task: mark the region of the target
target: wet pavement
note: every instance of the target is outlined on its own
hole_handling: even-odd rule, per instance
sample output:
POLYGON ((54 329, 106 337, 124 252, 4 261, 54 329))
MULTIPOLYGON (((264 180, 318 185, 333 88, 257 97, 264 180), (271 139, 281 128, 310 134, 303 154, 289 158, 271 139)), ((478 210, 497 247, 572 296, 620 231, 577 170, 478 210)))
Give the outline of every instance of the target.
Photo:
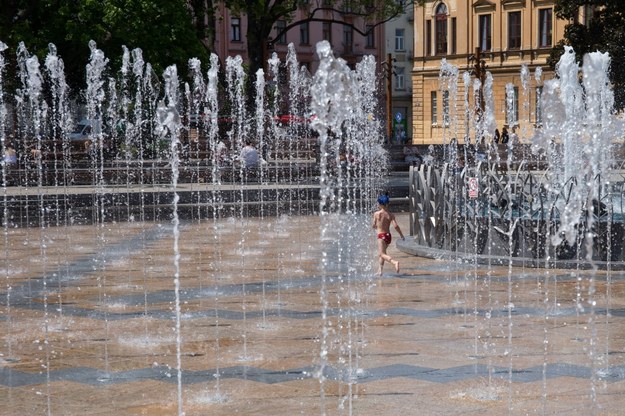
MULTIPOLYGON (((620 415, 625 402, 625 283, 621 272, 596 272, 479 265, 452 259, 438 260, 413 257, 390 246, 389 253, 401 261, 400 274, 387 267, 382 277, 376 276, 374 233, 346 230, 355 236, 347 245, 342 234, 316 216, 275 218, 184 221, 177 230, 169 223, 142 222, 4 229, 0 245, 0 277, 5 282, 0 292, 0 415, 119 415, 394 415, 525 414, 620 415)), ((398 215, 404 232, 409 229, 407 214, 398 215)))

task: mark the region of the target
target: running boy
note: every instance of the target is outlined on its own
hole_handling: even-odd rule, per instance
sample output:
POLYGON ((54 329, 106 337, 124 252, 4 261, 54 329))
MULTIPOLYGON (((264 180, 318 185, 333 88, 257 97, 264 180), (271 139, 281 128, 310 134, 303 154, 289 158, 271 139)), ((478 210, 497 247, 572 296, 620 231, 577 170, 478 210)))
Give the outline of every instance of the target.
POLYGON ((379 253, 379 263, 380 265, 378 275, 382 275, 383 266, 385 261, 393 264, 396 272, 399 272, 399 262, 392 259, 392 257, 386 253, 387 248, 391 241, 390 226, 392 225, 399 234, 403 241, 404 240, 404 236, 393 214, 388 210, 389 198, 387 195, 382 195, 378 198, 379 210, 374 213, 373 218, 373 228, 377 230, 377 237, 379 253))

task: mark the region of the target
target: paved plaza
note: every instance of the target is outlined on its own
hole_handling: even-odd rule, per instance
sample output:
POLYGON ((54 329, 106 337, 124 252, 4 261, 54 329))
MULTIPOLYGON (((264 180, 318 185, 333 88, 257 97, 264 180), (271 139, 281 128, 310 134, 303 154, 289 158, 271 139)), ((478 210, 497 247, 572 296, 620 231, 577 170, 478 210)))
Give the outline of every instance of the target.
MULTIPOLYGON (((382 277, 375 276, 375 239, 366 217, 366 233, 348 228, 355 241, 345 244, 344 236, 317 217, 292 217, 183 221, 178 229, 170 223, 134 222, 4 229, 0 244, 0 276, 4 282, 0 291, 0 415, 23 415, 197 415, 621 415, 625 404, 625 286, 622 273, 528 269, 418 258, 398 251, 393 243, 388 252, 401 262, 400 274, 388 267, 382 277)), ((398 215, 403 231, 409 230, 407 214, 398 215)))

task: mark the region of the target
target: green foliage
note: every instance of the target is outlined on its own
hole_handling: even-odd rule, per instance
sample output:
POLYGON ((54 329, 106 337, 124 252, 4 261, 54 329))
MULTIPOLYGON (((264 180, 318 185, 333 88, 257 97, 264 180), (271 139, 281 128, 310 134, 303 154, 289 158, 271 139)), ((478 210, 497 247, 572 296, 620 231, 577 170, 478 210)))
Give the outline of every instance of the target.
POLYGON ((614 88, 616 105, 617 109, 625 109, 625 72, 622 68, 625 64, 625 1, 605 0, 556 0, 556 15, 560 18, 572 21, 565 28, 564 39, 557 44, 552 51, 549 62, 553 68, 564 51, 564 45, 569 45, 574 48, 578 61, 582 60, 584 54, 595 51, 608 52, 612 58, 610 74, 610 78, 614 88), (585 22, 576 21, 580 15, 580 7, 585 7, 589 17, 585 22))
MULTIPOLYGON (((88 43, 93 39, 109 60, 110 75, 114 75, 121 65, 123 45, 130 49, 141 48, 145 62, 150 62, 158 76, 168 65, 176 64, 181 77, 187 76, 188 60, 194 56, 207 63, 214 39, 216 4, 222 3, 234 13, 247 16, 249 29, 246 35, 248 43, 249 73, 255 73, 266 61, 271 36, 277 20, 288 21, 286 30, 296 30, 302 22, 326 21, 347 24, 355 20, 343 18, 361 16, 371 25, 378 25, 398 15, 407 7, 412 7, 412 1, 399 2, 394 0, 106 0, 3 0, 0 10, 0 41, 6 42, 10 49, 4 55, 13 60, 18 43, 23 41, 31 54, 36 54, 43 63, 50 43, 55 43, 59 55, 64 61, 68 82, 78 91, 84 86, 85 70, 90 54, 88 43), (307 11, 301 20, 295 20, 297 9, 307 11)), ((354 32, 364 34, 365 28, 353 25, 354 32)))
POLYGON ((191 23, 191 15, 183 0, 162 0, 158 1, 150 0, 105 0, 103 20, 107 28, 107 38, 101 40, 98 44, 115 62, 120 63, 122 46, 126 45, 129 49, 142 48, 144 60, 151 63, 157 74, 161 74, 166 67, 172 64, 177 64, 179 74, 185 76, 188 66, 188 58, 197 57, 204 62, 208 62, 208 54, 198 38, 191 23))
POLYGON ((60 57, 65 61, 66 75, 71 86, 83 87, 85 76, 85 66, 88 62, 90 54, 88 42, 93 39, 110 60, 110 71, 117 71, 121 65, 123 44, 130 49, 141 48, 145 61, 151 63, 156 73, 160 75, 167 66, 176 63, 180 76, 186 76, 189 58, 196 57, 207 63, 209 52, 197 36, 193 25, 191 11, 184 0, 4 0, 8 6, 0 8, 0 39, 10 47, 8 58, 12 59, 18 43, 23 41, 31 54, 36 54, 42 62, 48 52, 48 43, 55 43, 60 57))

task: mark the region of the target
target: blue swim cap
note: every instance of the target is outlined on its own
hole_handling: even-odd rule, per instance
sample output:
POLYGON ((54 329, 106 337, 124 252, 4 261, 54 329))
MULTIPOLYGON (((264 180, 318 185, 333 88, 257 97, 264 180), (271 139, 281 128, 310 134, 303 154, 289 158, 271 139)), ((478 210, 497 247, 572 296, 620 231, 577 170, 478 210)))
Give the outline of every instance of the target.
POLYGON ((381 205, 386 205, 388 204, 390 200, 388 196, 386 195, 381 195, 380 197, 379 195, 377 202, 381 205))

